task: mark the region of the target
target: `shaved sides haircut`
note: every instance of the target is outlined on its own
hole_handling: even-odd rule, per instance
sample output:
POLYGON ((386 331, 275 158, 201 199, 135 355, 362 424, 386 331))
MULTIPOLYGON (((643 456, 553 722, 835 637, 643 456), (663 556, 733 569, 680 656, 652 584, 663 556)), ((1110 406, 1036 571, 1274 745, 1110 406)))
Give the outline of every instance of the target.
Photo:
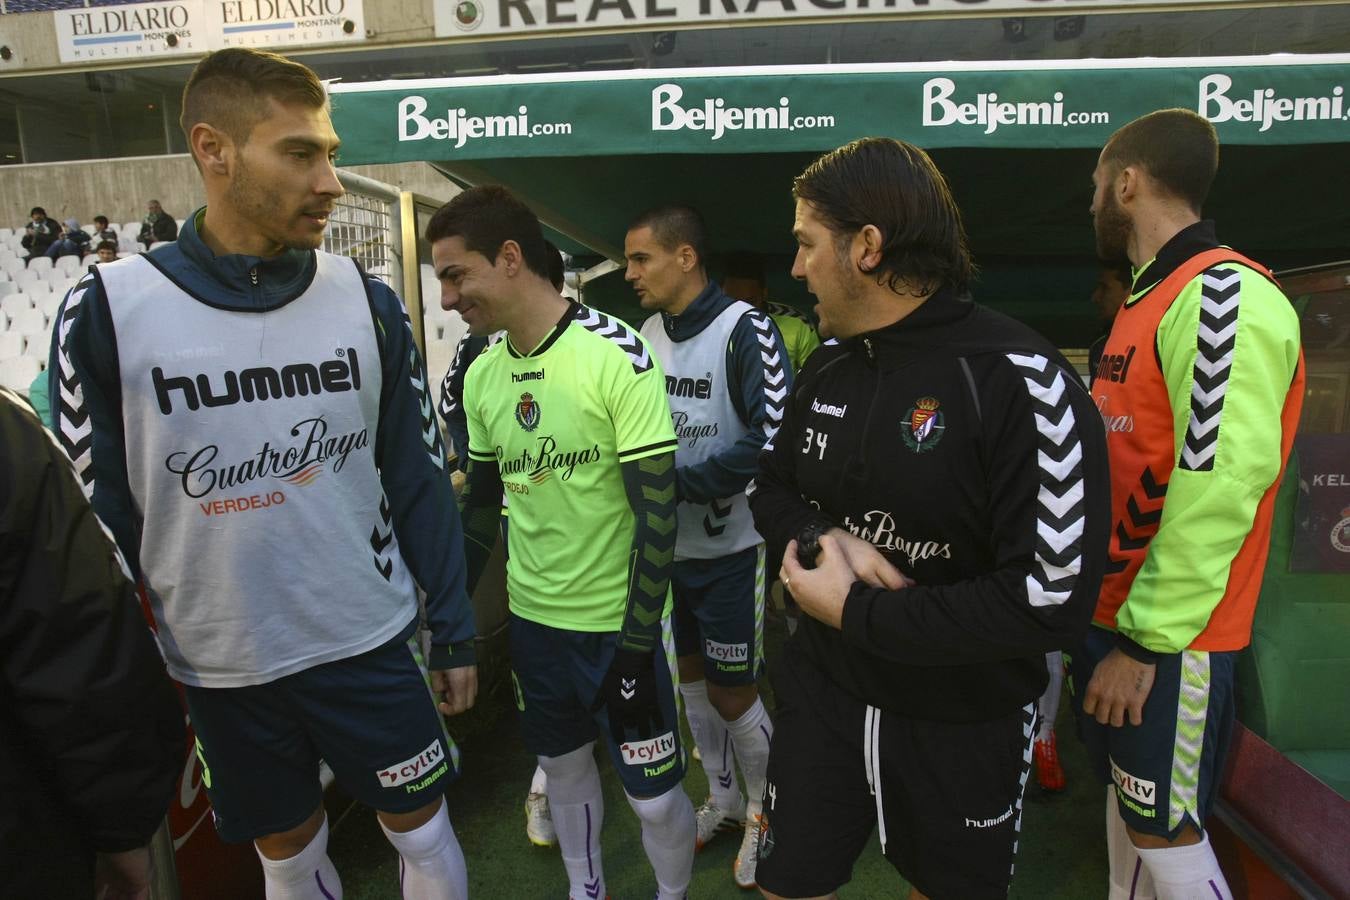
POLYGON ((274 53, 246 48, 228 48, 208 54, 195 68, 184 89, 180 125, 190 144, 192 128, 198 124, 207 124, 224 132, 238 145, 246 144, 253 127, 267 115, 269 100, 315 108, 325 107, 328 100, 324 86, 315 73, 307 67, 274 53))
POLYGON ((706 269, 707 235, 703 218, 697 210, 687 206, 664 206, 651 209, 641 214, 629 225, 628 232, 644 227, 650 228, 655 239, 664 250, 673 251, 686 243, 694 249, 700 269, 706 269))
POLYGON ((1113 134, 1101 157, 1112 175, 1129 166, 1140 166, 1169 192, 1187 203, 1197 215, 1202 209, 1218 168, 1219 147, 1216 129, 1207 119, 1187 109, 1176 108, 1157 111, 1130 122, 1113 134))

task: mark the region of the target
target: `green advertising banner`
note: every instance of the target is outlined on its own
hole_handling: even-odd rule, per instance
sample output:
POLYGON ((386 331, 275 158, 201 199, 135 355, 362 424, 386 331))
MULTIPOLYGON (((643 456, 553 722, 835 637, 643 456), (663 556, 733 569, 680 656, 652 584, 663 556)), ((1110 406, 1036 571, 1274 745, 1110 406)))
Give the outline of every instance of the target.
POLYGON ((741 154, 823 150, 869 134, 893 136, 927 147, 1051 148, 1100 147, 1114 130, 1135 117, 1160 108, 1189 107, 1214 122, 1224 145, 1324 144, 1350 142, 1350 54, 1167 60, 1091 60, 1029 65, 1009 62, 933 65, 886 65, 633 71, 556 76, 511 76, 333 85, 333 113, 345 164, 638 154, 741 154))

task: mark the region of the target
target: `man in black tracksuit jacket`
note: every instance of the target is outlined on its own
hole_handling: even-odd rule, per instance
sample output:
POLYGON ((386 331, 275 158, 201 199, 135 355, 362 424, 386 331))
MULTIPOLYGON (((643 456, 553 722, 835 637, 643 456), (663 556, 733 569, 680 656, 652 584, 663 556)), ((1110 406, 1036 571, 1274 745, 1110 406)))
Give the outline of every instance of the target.
POLYGON ((970 268, 960 221, 941 176, 923 152, 897 141, 868 138, 822 157, 796 181, 798 256, 793 271, 819 299, 822 328, 837 338, 816 352, 801 373, 782 427, 765 455, 750 497, 756 526, 772 545, 787 546, 782 579, 807 613, 775 676, 778 727, 770 761, 758 882, 768 897, 828 895, 843 883, 876 824, 888 858, 923 897, 1006 897, 1029 765, 1036 701, 1046 684, 1045 652, 1074 644, 1086 628, 1101 580, 1108 524, 1109 491, 1101 420, 1074 370, 1030 328, 958 297, 970 268), (898 195, 903 208, 859 221, 845 218, 898 195), (868 185, 868 197, 848 197, 849 185, 868 185), (805 557, 820 564, 813 570, 796 562, 799 544, 805 557), (897 191, 875 185, 878 177, 897 181, 897 191), (864 176, 838 178, 854 168, 864 176))

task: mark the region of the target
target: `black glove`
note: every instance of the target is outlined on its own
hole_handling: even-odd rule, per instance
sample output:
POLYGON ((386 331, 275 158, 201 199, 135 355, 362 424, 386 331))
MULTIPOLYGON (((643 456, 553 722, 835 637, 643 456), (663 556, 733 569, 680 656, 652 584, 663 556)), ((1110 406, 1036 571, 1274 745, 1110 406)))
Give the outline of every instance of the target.
POLYGON ((615 743, 621 744, 632 739, 647 740, 666 731, 658 700, 654 654, 618 648, 603 681, 593 706, 594 712, 606 707, 615 743))

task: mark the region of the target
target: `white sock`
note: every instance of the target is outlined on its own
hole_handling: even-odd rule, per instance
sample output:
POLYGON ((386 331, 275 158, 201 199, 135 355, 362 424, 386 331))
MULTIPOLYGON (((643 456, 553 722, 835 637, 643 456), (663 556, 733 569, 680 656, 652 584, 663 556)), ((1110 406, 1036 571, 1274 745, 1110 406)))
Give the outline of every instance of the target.
POLYGON ((1203 835, 1199 844, 1153 849, 1138 849, 1143 865, 1152 875, 1159 900, 1232 900, 1232 894, 1219 866, 1207 836, 1203 835))
POLYGON ((696 830, 693 806, 681 786, 677 785, 662 795, 652 798, 635 798, 629 795, 627 799, 641 821, 643 844, 654 872, 658 888, 657 900, 684 900, 690 883, 695 846, 696 830))
POLYGON ((569 882, 569 892, 573 900, 603 900, 606 894, 601 860, 600 835, 604 810, 601 784, 593 753, 594 742, 590 742, 578 749, 557 757, 538 757, 539 764, 547 776, 547 793, 551 815, 569 882))
POLYGON ((752 816, 761 812, 773 728, 771 720, 758 695, 749 709, 737 720, 727 723, 727 730, 731 734, 736 756, 744 778, 748 801, 747 816, 752 816))
POLYGON ((1049 678, 1046 690, 1040 698, 1038 705, 1040 719, 1037 740, 1049 741, 1053 733, 1055 721, 1057 716, 1064 676, 1063 671, 1063 651, 1054 651, 1045 655, 1049 678))
POLYGON ((547 776, 542 766, 536 766, 529 790, 529 794, 545 794, 547 791, 547 776))
POLYGON ((1115 786, 1107 785, 1106 790, 1106 838, 1108 854, 1110 883, 1108 900, 1156 900, 1153 878, 1148 869, 1144 867, 1139 855, 1129 837, 1124 820, 1121 816, 1115 786))
POLYGON ((400 855, 400 884, 402 900, 468 900, 467 874, 465 859, 442 801, 436 814, 424 824, 411 831, 395 832, 380 823, 385 835, 400 855))
POLYGON ((722 809, 737 809, 740 804, 740 794, 735 774, 732 742, 726 724, 709 701, 706 681, 700 680, 695 682, 681 683, 679 687, 691 733, 701 756, 701 762, 708 780, 711 798, 722 809))
POLYGON ((342 887, 336 871, 326 852, 329 833, 326 815, 318 832, 308 845, 296 855, 283 860, 272 860, 259 853, 265 880, 265 893, 268 900, 342 900, 342 887))

